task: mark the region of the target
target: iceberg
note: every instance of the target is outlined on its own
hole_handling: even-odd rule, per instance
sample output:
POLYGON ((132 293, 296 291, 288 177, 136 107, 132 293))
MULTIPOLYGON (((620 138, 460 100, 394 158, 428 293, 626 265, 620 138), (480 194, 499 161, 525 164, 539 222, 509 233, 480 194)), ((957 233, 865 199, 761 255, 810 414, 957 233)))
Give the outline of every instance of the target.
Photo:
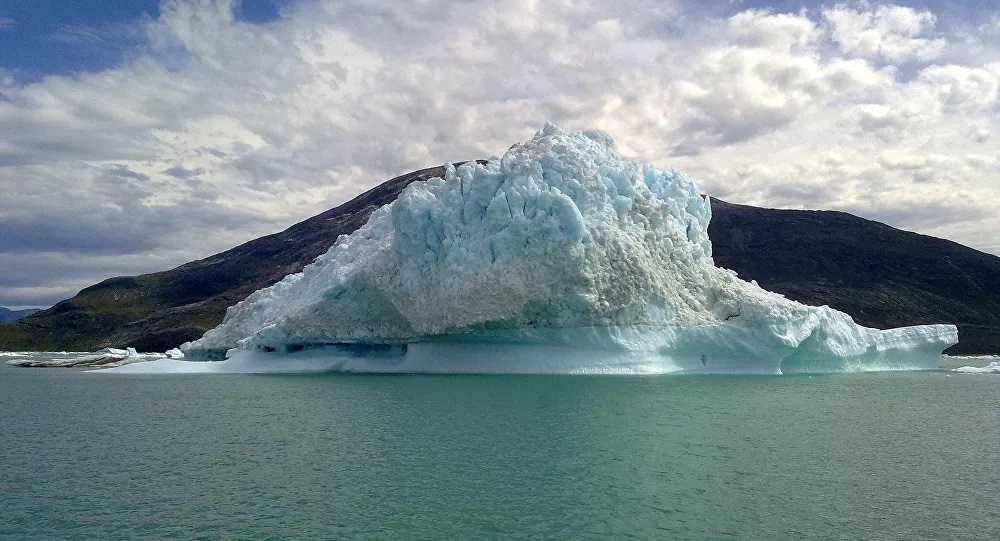
POLYGON ((958 341, 953 325, 929 325, 882 330, 860 327, 848 315, 828 307, 805 306, 739 278, 735 272, 714 266, 708 231, 712 203, 684 173, 622 158, 610 136, 600 131, 565 132, 549 123, 530 140, 513 146, 500 158, 446 167, 444 176, 409 185, 394 202, 375 211, 362 229, 341 238, 309 266, 231 307, 220 325, 197 340, 180 346, 187 360, 224 360, 237 371, 280 371, 285 367, 312 367, 324 371, 398 372, 635 373, 695 372, 777 374, 899 369, 937 369, 942 350, 958 341))

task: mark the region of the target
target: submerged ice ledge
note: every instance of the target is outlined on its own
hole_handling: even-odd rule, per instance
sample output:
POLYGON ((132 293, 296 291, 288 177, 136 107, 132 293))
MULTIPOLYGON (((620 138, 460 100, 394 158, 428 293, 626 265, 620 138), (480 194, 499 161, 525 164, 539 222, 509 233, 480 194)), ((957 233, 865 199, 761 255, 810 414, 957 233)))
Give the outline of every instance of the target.
POLYGON ((707 229, 711 216, 710 203, 685 174, 621 158, 609 136, 597 131, 566 133, 549 124, 531 140, 514 146, 501 158, 446 168, 445 177, 410 184, 396 201, 374 212, 362 229, 342 238, 314 263, 230 308, 222 324, 181 348, 190 359, 229 358, 222 364, 248 371, 283 371, 299 363, 328 370, 379 372, 505 372, 538 373, 735 372, 768 373, 853 371, 870 369, 937 368, 940 352, 957 341, 957 329, 946 324, 879 331, 858 326, 848 315, 827 307, 808 307, 740 279, 734 272, 714 266, 707 229))
POLYGON ((470 335, 447 335, 407 344, 289 344, 273 351, 237 348, 229 351, 226 360, 200 362, 165 359, 126 365, 111 371, 133 373, 308 373, 313 372, 495 374, 665 374, 669 373, 752 374, 836 373, 896 370, 937 370, 942 348, 954 339, 945 326, 924 326, 873 332, 870 346, 831 358, 827 350, 813 351, 808 343, 797 348, 780 340, 769 340, 766 331, 719 325, 668 330, 649 326, 601 327, 470 335))

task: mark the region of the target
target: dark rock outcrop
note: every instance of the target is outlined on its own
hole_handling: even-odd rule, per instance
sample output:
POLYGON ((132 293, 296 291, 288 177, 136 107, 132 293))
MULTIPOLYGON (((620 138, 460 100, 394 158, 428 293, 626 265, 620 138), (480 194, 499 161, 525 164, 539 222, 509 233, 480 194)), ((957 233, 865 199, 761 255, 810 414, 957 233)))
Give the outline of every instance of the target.
MULTIPOLYGON (((949 352, 976 353, 1000 353, 1000 258, 947 241, 904 231, 844 213, 763 209, 712 200, 714 218, 709 229, 717 264, 737 271, 744 278, 807 304, 826 304, 850 314, 861 324, 881 328, 930 323, 957 323, 961 342, 949 352)), ((282 232, 256 239, 227 251, 162 272, 133 277, 111 278, 81 291, 77 296, 17 322, 0 326, 0 349, 79 350, 132 346, 141 351, 163 351, 198 337, 220 322, 228 306, 302 268, 327 250, 340 235, 350 233, 364 224, 375 209, 394 200, 408 183, 444 174, 440 166, 396 177, 344 204, 292 226, 282 232)))

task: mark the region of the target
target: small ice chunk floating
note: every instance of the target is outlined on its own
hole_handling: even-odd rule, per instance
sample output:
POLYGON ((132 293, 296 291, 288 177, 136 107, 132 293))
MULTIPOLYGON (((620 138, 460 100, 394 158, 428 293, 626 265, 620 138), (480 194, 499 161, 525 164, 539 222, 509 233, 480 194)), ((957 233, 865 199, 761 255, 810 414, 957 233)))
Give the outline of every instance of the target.
POLYGON ((221 325, 181 347, 188 359, 227 359, 249 371, 281 371, 283 366, 315 366, 331 371, 479 373, 788 373, 937 368, 942 350, 958 341, 953 325, 930 325, 881 330, 860 327, 848 315, 828 307, 809 307, 740 279, 735 272, 714 266, 707 230, 711 215, 710 202, 684 173, 622 158, 610 136, 600 131, 565 132, 550 124, 532 138, 486 164, 447 165, 444 177, 410 184, 396 201, 377 210, 360 230, 341 238, 311 265, 231 307, 221 325))

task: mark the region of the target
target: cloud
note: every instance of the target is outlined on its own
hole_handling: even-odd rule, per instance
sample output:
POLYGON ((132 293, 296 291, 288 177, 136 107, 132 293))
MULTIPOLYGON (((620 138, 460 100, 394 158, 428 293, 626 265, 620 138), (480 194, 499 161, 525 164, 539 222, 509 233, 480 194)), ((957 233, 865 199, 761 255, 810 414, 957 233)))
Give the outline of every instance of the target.
POLYGON ((10 28, 14 27, 16 25, 16 21, 13 19, 8 17, 4 17, 0 16, 0 31, 10 28))
POLYGON ((204 172, 204 170, 200 168, 194 169, 187 169, 180 166, 176 166, 165 170, 162 172, 173 177, 181 179, 189 178, 200 174, 204 172))
POLYGON ((908 7, 893 5, 882 5, 875 7, 851 8, 843 3, 822 11, 823 16, 830 28, 833 39, 845 54, 887 61, 891 63, 911 61, 930 61, 941 55, 948 43, 946 39, 939 37, 930 37, 936 23, 936 16, 929 11, 918 11, 908 7))
POLYGON ((92 44, 99 43, 105 40, 105 36, 97 28, 84 25, 78 25, 62 24, 57 27, 55 31, 50 34, 50 38, 70 44, 92 44))
POLYGON ((121 255, 112 257, 80 257, 57 252, 40 251, 28 253, 5 253, 3 257, 4 271, 0 276, 0 307, 47 307, 71 297, 84 288, 115 275, 132 275, 169 268, 173 265, 169 258, 148 254, 121 255))
MULTIPOLYGON (((0 224, 0 257, 28 268, 35 253, 39 262, 76 261, 52 267, 67 281, 163 269, 214 253, 323 211, 394 175, 443 162, 497 155, 550 120, 570 129, 599 128, 609 132, 627 155, 690 172, 704 191, 735 202, 771 206, 846 210, 1000 253, 1000 247, 975 232, 1000 229, 992 202, 1000 196, 996 164, 988 158, 998 125, 997 101, 1000 61, 996 29, 942 25, 934 12, 899 6, 856 4, 792 13, 703 7, 702 3, 643 1, 624 11, 613 1, 577 3, 522 0, 397 2, 377 0, 329 2, 305 0, 285 6, 277 19, 255 24, 234 16, 234 1, 167 0, 158 19, 141 21, 118 34, 139 36, 117 68, 21 83, 0 71, 0 224)), ((20 305, 30 304, 31 281, 18 285, 20 305)), ((36 286, 67 292, 54 274, 36 286)))

